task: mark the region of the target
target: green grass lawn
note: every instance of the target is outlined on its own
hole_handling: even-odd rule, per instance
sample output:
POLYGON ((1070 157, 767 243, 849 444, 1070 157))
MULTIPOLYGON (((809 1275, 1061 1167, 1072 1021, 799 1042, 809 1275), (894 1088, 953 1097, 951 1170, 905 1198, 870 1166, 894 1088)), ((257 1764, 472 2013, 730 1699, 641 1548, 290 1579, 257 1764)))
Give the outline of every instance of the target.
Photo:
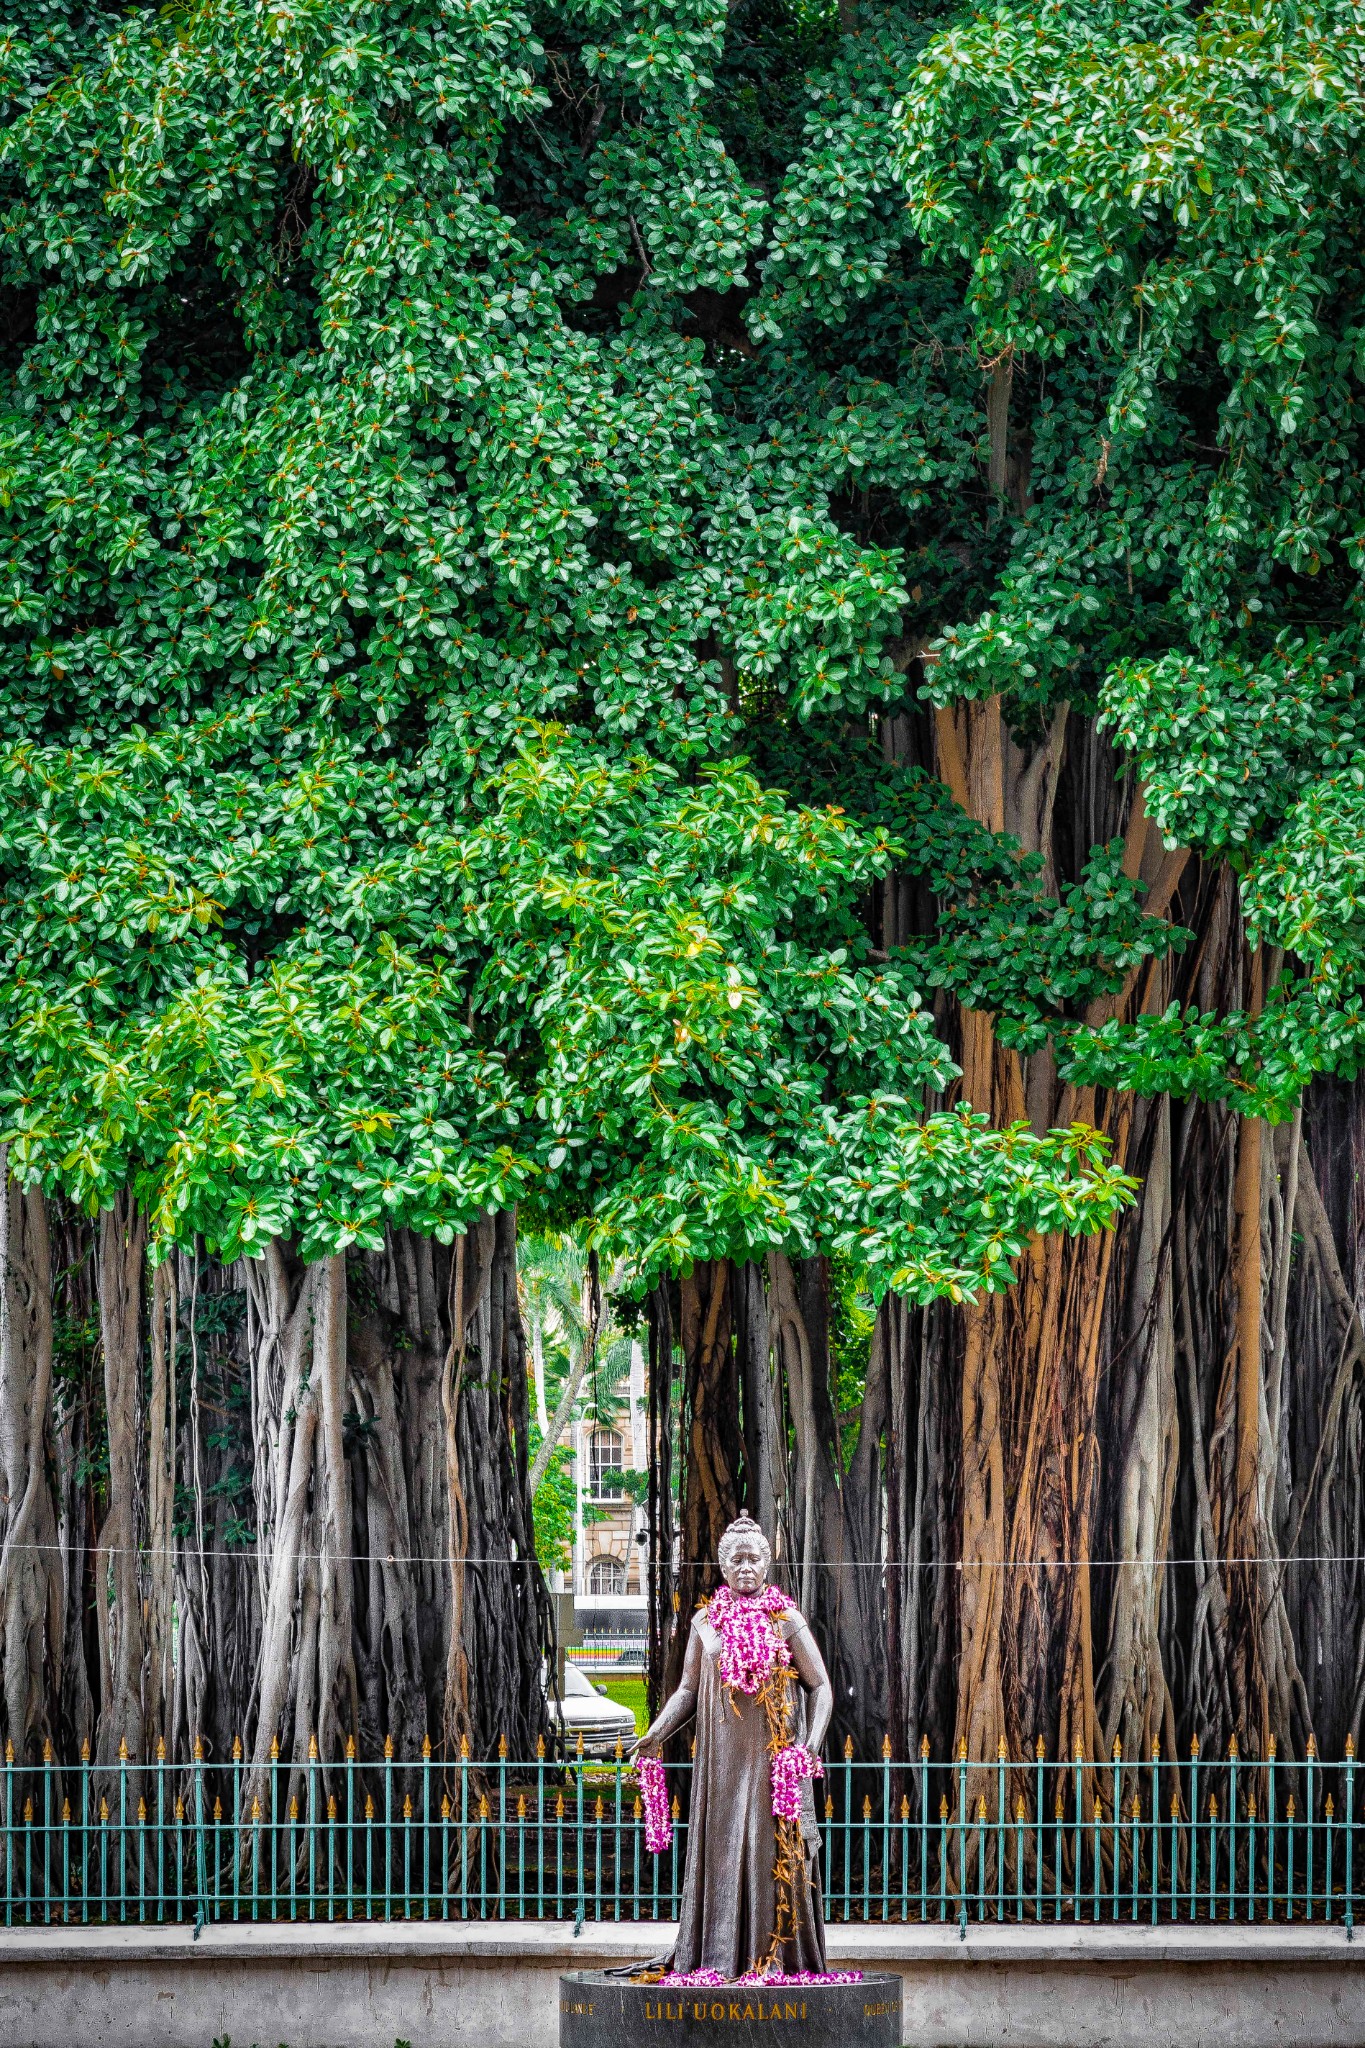
POLYGON ((635 1677, 609 1677, 595 1678, 594 1682, 614 1702, 629 1707, 634 1714, 637 1734, 645 1732, 649 1720, 646 1702, 646 1682, 643 1676, 635 1677))

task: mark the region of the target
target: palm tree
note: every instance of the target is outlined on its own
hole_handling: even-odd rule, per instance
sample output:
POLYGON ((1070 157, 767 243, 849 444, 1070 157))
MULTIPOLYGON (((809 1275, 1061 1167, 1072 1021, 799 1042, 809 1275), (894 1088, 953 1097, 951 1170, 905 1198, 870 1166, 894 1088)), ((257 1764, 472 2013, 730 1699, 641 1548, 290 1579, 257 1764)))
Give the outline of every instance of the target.
POLYGON ((609 1412, 630 1369, 631 1339, 608 1324, 608 1335, 602 1331, 603 1309, 595 1262, 571 1233, 545 1233, 524 1238, 519 1263, 519 1286, 523 1318, 530 1330, 537 1419, 541 1437, 528 1477, 532 1497, 572 1416, 589 1369, 593 1370, 593 1403, 600 1417, 609 1412), (552 1416, 547 1413, 545 1350, 547 1337, 561 1348, 569 1360, 569 1372, 552 1416))

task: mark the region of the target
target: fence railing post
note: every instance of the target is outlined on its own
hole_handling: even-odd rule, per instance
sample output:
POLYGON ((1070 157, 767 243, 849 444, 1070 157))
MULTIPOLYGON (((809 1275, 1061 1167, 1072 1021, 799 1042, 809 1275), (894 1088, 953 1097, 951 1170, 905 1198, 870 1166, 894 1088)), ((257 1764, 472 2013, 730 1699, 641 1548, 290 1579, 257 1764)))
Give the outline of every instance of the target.
POLYGON ((959 1936, 965 1941, 967 1928, 967 1904, 968 1870, 966 1825, 967 1789, 967 1758, 965 1738, 959 1743, 958 1762, 958 1799, 957 1804, 959 1915, 959 1936))
POLYGON ((1354 1921, 1353 1914, 1353 1803, 1355 1748, 1353 1736, 1348 1732, 1345 1741, 1345 1923, 1347 1939, 1353 1940, 1354 1921))
POLYGON ((585 1874, 583 1737, 581 1731, 578 1736, 575 1774, 576 1814, 576 1888, 575 1937, 581 1934, 585 1918, 585 1874))
POLYGON ((1277 1827, 1276 1764, 1277 1750, 1276 1739, 1272 1733, 1267 1746, 1266 1878, 1266 1899, 1267 1921, 1274 1923, 1276 1908, 1277 1827))
POLYGON ((193 1780, 196 1838, 196 1883, 197 1905, 194 1935, 195 1940, 208 1922, 209 1911, 205 1804, 203 1770, 203 1751, 201 1739, 196 1735, 193 1745, 193 1780))

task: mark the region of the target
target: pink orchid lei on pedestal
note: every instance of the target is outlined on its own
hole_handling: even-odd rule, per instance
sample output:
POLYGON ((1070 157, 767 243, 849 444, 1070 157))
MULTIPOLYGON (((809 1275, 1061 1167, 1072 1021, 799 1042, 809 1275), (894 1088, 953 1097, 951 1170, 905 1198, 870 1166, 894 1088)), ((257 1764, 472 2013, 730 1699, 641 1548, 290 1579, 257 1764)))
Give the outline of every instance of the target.
POLYGON ((661 1759, 654 1757, 639 1757, 635 1766, 643 1806, 646 1845, 649 1853, 660 1854, 670 1847, 673 1837, 673 1827, 667 1792, 665 1768, 661 1759))
POLYGON ((743 1986, 768 1986, 777 1987, 838 1985, 863 1982, 862 1971, 834 1972, 809 1972, 753 1971, 735 1980, 726 1979, 718 1970, 700 1969, 687 1973, 667 1972, 659 1981, 664 1987, 722 1987, 731 1983, 743 1986))

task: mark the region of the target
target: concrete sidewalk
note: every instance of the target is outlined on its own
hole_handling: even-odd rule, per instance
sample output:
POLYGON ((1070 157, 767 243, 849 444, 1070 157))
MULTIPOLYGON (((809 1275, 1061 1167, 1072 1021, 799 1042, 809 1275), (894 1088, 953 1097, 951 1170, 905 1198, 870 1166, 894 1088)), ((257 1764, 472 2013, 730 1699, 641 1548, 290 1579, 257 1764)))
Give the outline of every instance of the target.
MULTIPOLYGON (((226 2034, 235 2048, 389 2048, 400 2037, 416 2048, 555 2048, 560 1972, 649 1958, 669 1946, 669 1926, 606 1925, 525 1923, 209 1926, 196 1941, 188 1928, 60 1929, 0 1933, 0 2048, 205 2048, 226 2034)), ((1365 2044, 1365 1945, 1336 1928, 1020 1928, 892 1927, 833 1927, 828 1943, 833 1967, 898 1971, 905 1986, 905 2041, 919 2048, 1007 2044, 1010 2048, 1350 2048, 1365 2044)))

